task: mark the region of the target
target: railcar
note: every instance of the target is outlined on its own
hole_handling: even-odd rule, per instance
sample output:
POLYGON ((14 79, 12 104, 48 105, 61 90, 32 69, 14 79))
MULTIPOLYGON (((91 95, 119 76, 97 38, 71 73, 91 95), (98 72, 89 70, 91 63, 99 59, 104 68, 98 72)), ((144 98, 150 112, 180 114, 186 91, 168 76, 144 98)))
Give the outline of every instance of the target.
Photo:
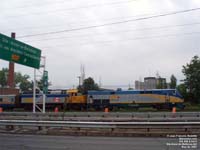
MULTIPOLYGON (((92 108, 97 110, 107 108, 111 110, 114 108, 118 109, 128 107, 134 108, 147 107, 151 107, 159 109, 170 109, 173 107, 177 107, 183 109, 184 107, 183 103, 184 101, 182 97, 179 92, 175 89, 165 89, 143 90, 119 90, 113 91, 115 90, 93 91, 88 91, 87 95, 82 95, 75 89, 71 90, 68 90, 65 92, 54 94, 46 94, 46 109, 54 109, 55 107, 59 107, 59 109, 67 108, 68 109, 75 109, 84 110, 92 108)), ((0 95, 0 107, 3 107, 4 109, 11 108, 23 108, 27 110, 32 110, 33 102, 33 94, 22 94, 18 96, 14 95, 0 95)), ((43 101, 42 94, 36 93, 36 105, 42 105, 43 101)))
POLYGON ((87 107, 87 95, 82 95, 80 92, 79 94, 77 89, 72 89, 67 91, 68 97, 67 97, 64 105, 66 109, 80 109, 78 110, 86 109, 87 107))
MULTIPOLYGON (((63 108, 63 105, 65 101, 66 97, 68 97, 68 94, 46 94, 45 105, 46 103, 46 108, 54 108, 56 107, 63 108)), ((33 95, 31 94, 23 94, 21 95, 20 96, 20 104, 22 108, 27 109, 31 109, 33 104, 33 95)), ((36 104, 38 105, 42 105, 43 101, 43 97, 42 94, 36 94, 36 104)))
POLYGON ((101 109, 107 107, 111 109, 115 108, 132 107, 138 108, 141 107, 151 107, 159 109, 170 109, 173 107, 177 107, 183 109, 184 107, 183 103, 184 101, 182 97, 179 92, 175 89, 157 89, 153 90, 133 90, 121 91, 123 90, 115 91, 108 90, 106 91, 88 91, 87 101, 87 105, 90 107, 96 108, 97 109, 101 109))
POLYGON ((11 109, 15 107, 15 99, 16 95, 0 95, 0 107, 4 109, 11 109))

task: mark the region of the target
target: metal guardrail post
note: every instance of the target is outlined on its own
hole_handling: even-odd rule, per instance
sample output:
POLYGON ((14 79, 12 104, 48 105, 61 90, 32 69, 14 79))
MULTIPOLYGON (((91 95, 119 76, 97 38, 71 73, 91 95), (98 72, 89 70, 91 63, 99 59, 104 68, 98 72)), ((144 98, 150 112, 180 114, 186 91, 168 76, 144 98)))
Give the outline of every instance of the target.
POLYGON ((39 131, 43 129, 42 128, 41 126, 38 126, 38 129, 39 131))
POLYGON ((134 118, 134 113, 132 113, 131 117, 134 118))

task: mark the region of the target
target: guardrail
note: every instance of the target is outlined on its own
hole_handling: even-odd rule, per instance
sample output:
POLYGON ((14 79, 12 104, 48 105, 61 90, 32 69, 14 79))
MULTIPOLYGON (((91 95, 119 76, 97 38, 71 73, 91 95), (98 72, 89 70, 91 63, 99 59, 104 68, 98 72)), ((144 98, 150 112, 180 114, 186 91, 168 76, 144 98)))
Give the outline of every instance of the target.
POLYGON ((48 127, 69 127, 88 128, 130 128, 128 129, 137 128, 150 127, 154 128, 159 126, 159 128, 180 127, 187 128, 185 127, 195 128, 199 128, 200 130, 200 122, 87 122, 69 121, 44 121, 26 120, 0 120, 0 126, 29 126, 48 127))
POLYGON ((0 112, 0 116, 51 116, 58 116, 75 117, 106 117, 104 116, 111 117, 121 117, 121 118, 125 117, 129 117, 148 118, 154 118, 159 117, 168 118, 176 116, 177 117, 200 117, 200 112, 178 112, 174 113, 170 112, 111 112, 107 113, 103 112, 56 112, 58 113, 52 112, 43 113, 39 112, 35 113, 29 112, 2 112, 1 114, 0 112))
POLYGON ((2 112, 4 113, 0 113, 0 119, 3 120, 22 120, 20 119, 27 120, 44 120, 49 121, 47 120, 62 121, 99 121, 97 122, 104 121, 108 121, 112 122, 123 121, 123 122, 128 121, 156 121, 174 122, 175 121, 200 121, 200 112, 194 112, 190 113, 180 112, 176 113, 166 112, 162 112, 156 113, 158 112, 148 113, 134 113, 136 112, 130 113, 123 113, 115 112, 117 113, 111 112, 107 113, 101 112, 79 112, 53 113, 54 112, 48 113, 41 113, 21 112, 2 112))
POLYGON ((47 121, 25 120, 0 120, 0 132, 7 133, 33 134, 37 134, 66 135, 74 135, 105 136, 159 136, 163 136, 165 137, 170 134, 175 135, 181 134, 186 135, 190 134, 200 136, 200 121, 196 122, 139 122, 96 122, 74 121, 47 121), (38 131, 35 129, 38 128, 38 131))

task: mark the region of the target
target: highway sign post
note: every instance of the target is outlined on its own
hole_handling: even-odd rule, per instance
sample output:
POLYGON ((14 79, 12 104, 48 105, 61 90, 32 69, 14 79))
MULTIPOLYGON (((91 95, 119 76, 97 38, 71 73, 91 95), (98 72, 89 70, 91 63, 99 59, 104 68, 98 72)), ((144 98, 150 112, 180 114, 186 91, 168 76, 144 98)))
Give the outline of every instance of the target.
MULTIPOLYGON (((20 64, 34 68, 34 75, 33 94, 33 113, 35 113, 35 109, 36 105, 35 100, 36 94, 35 89, 36 91, 36 69, 39 69, 40 67, 41 54, 41 50, 38 49, 24 43, 16 40, 0 33, 0 59, 7 60, 7 61, 16 63, 20 64)), ((43 100, 43 111, 45 114, 45 97, 43 100)))
POLYGON ((2 34, 0 34, 0 57, 1 59, 13 62, 38 69, 40 68, 40 64, 41 50, 38 49, 26 44, 9 37, 2 34))

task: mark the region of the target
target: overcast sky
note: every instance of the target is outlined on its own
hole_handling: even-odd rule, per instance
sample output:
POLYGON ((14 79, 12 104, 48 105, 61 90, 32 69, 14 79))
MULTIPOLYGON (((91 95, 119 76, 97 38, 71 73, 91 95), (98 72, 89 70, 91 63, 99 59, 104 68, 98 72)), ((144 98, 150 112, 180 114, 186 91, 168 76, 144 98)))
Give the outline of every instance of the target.
MULTIPOLYGON (((172 73, 181 81, 184 77, 182 73, 182 66, 189 62, 194 55, 200 54, 200 8, 200 0, 0 0, 0 33, 10 36, 11 32, 16 32, 16 39, 38 48, 42 50, 42 55, 47 57, 46 67, 49 72, 49 79, 52 83, 54 87, 72 87, 78 85, 78 77, 80 74, 80 67, 82 63, 85 67, 85 71, 86 77, 92 76, 98 84, 100 80, 103 86, 111 85, 116 87, 134 85, 134 80, 140 80, 147 76, 156 76, 156 72, 162 77, 166 77, 168 82, 172 73), (192 11, 184 12, 182 11, 196 9, 192 11), (178 12, 174 14, 171 13, 178 12)), ((15 71, 33 76, 33 68, 29 68, 21 65, 16 65, 15 71)), ((0 68, 4 67, 8 67, 8 62, 0 59, 0 68)))

